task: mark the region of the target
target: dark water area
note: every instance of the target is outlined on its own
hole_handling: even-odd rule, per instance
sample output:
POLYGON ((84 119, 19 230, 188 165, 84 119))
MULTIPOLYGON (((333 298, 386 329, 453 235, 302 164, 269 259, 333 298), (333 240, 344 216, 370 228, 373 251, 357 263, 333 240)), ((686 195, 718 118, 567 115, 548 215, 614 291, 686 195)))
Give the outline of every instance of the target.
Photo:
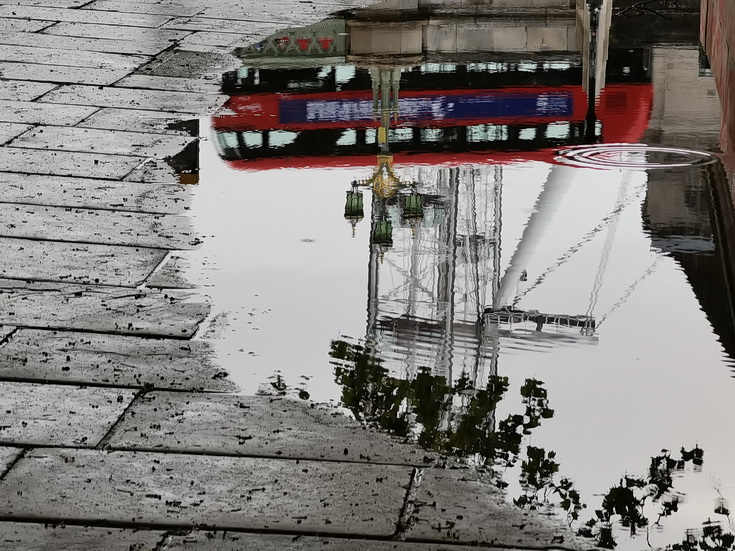
POLYGON ((207 123, 194 213, 205 243, 191 260, 190 276, 211 296, 217 314, 205 333, 243 393, 282 395, 323 403, 433 450, 495 469, 512 506, 553 511, 596 545, 624 549, 730 549, 733 545, 729 500, 735 498, 735 409, 734 218, 726 168, 720 160, 721 103, 707 57, 699 46, 699 6, 683 2, 571 3, 553 0, 544 4, 515 2, 506 7, 450 2, 388 2, 280 33, 237 52, 242 68, 223 74, 223 91, 231 97, 220 114, 207 123))

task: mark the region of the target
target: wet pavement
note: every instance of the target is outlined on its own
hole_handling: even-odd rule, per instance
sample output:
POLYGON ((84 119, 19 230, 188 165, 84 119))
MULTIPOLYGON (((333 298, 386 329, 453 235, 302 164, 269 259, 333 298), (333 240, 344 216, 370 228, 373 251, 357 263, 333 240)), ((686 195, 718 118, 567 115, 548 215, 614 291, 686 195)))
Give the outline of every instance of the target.
POLYGON ((699 6, 658 3, 599 4, 591 13, 565 2, 410 6, 392 2, 319 20, 356 2, 261 6, 237 2, 17 1, 0 3, 1 211, 0 356, 0 549, 419 549, 620 547, 626 549, 732 547, 729 505, 735 486, 731 467, 734 336, 729 247, 734 229, 730 180, 727 73, 731 26, 708 34, 708 58, 699 48, 699 6))
POLYGON ((330 409, 278 397, 232 396, 237 387, 217 363, 210 341, 193 338, 204 320, 212 320, 209 301, 186 281, 172 252, 196 248, 202 241, 190 222, 191 184, 197 183, 197 116, 212 114, 227 98, 219 93, 220 73, 238 64, 229 52, 298 21, 314 20, 353 4, 308 2, 267 7, 228 2, 26 1, 0 4, 2 138, 2 274, 0 303, 0 547, 4 549, 299 549, 329 547, 344 549, 463 549, 462 543, 514 546, 575 545, 570 532, 545 516, 507 507, 492 477, 352 421, 330 409), (467 501, 456 502, 455 492, 466 494, 467 501))

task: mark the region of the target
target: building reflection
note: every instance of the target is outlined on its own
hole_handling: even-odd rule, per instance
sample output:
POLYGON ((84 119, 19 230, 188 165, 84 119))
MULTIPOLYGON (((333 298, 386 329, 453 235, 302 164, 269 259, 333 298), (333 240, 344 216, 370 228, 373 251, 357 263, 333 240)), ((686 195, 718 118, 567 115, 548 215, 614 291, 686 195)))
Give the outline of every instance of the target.
MULTIPOLYGON (((659 143, 708 149, 715 145, 719 111, 709 75, 703 72, 691 29, 697 12, 682 9, 664 25, 650 25, 651 18, 626 19, 631 10, 605 1, 590 3, 549 0, 539 16, 539 2, 500 10, 479 3, 466 6, 451 2, 389 1, 305 27, 286 30, 238 52, 244 66, 223 76, 223 90, 230 95, 227 113, 213 120, 221 156, 236 168, 367 166, 374 159, 373 173, 346 185, 345 217, 354 225, 370 224, 366 335, 347 352, 342 343, 334 343, 334 355, 344 360, 364 353, 396 380, 418 380, 427 369, 455 389, 482 389, 497 375, 497 346, 513 321, 533 321, 535 338, 568 329, 581 339, 594 328, 594 320, 575 312, 547 313, 513 311, 513 288, 524 275, 521 262, 510 262, 515 271, 502 277, 499 264, 503 163, 515 159, 551 161, 559 147, 593 142, 634 143, 649 139, 659 143), (397 171, 395 167, 407 159, 414 168, 397 171), (686 103, 693 93, 701 95, 704 101, 686 103), (647 41, 635 29, 648 28, 647 41)), ((723 194, 722 171, 715 167, 700 172, 650 172, 644 219, 653 245, 679 261, 730 356, 735 353, 732 301, 716 301, 733 282, 726 252, 730 203, 723 194), (715 275, 705 275, 714 266, 720 266, 715 275)), ((553 205, 555 182, 565 180, 564 167, 554 166, 538 203, 553 205)))
MULTIPOLYGON (((306 27, 288 29, 238 53, 244 66, 224 75, 223 88, 230 96, 227 113, 213 120, 221 156, 234 168, 361 166, 362 178, 344 184, 344 215, 351 227, 368 230, 366 330, 362 338, 333 340, 329 350, 344 404, 357 416, 403 436, 411 435, 428 448, 507 466, 523 464, 521 506, 528 506, 543 488, 559 493, 569 515, 578 514, 579 498, 568 482, 554 477, 553 452, 522 445, 522 439, 553 415, 543 382, 528 378, 520 385, 521 408, 498 419, 495 410, 510 388, 498 365, 500 345, 510 338, 540 342, 546 350, 560 342, 596 343, 595 320, 588 312, 540 312, 516 309, 518 283, 526 279, 523 260, 543 232, 572 170, 553 162, 558 148, 589 143, 646 142, 713 151, 719 141, 719 100, 696 39, 697 11, 685 0, 665 13, 636 13, 637 4, 547 2, 540 17, 538 0, 501 11, 481 3, 451 7, 453 2, 395 0, 306 27), (500 264, 505 166, 516 160, 545 161, 551 168, 521 241, 532 247, 518 246, 505 272, 500 264)), ((653 248, 677 260, 729 357, 735 358, 735 311, 732 298, 735 218, 723 166, 714 164, 694 169, 648 171, 642 218, 653 248)), ((668 465, 670 457, 654 458, 668 465)))

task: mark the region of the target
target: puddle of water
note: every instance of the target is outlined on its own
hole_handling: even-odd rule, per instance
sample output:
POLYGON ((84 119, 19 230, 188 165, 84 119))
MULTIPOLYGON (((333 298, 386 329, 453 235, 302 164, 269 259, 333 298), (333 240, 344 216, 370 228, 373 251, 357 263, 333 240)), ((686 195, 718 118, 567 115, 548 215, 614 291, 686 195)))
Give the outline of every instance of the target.
POLYGON ((191 276, 212 299, 220 330, 213 340, 223 365, 245 393, 279 393, 341 405, 355 416, 431 448, 494 464, 518 507, 548 507, 571 517, 603 545, 610 534, 623 549, 660 548, 704 536, 708 517, 731 532, 726 502, 735 497, 734 450, 735 385, 731 377, 735 330, 730 300, 732 219, 722 166, 701 145, 716 144, 717 103, 699 101, 712 86, 711 77, 699 75, 699 52, 692 44, 616 45, 598 56, 608 75, 589 84, 602 89, 593 114, 582 86, 586 58, 572 37, 575 17, 561 25, 554 48, 508 46, 505 52, 469 38, 485 36, 489 29, 533 34, 533 24, 508 19, 447 17, 426 27, 404 16, 398 43, 388 27, 354 16, 282 33, 240 53, 244 68, 224 76, 230 114, 214 118, 202 145, 194 213, 205 243, 192 258, 191 276), (464 44, 431 41, 442 29, 467 38, 464 44), (386 49, 402 43, 400 55, 386 49))

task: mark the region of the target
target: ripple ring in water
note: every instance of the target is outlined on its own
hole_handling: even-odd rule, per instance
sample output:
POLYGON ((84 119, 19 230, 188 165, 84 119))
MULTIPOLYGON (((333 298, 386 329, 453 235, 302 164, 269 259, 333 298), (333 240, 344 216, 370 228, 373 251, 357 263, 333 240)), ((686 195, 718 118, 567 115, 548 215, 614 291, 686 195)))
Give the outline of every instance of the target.
POLYGON ((556 157, 557 162, 579 167, 608 169, 613 168, 642 169, 642 170, 697 166, 701 166, 716 162, 718 158, 709 153, 692 150, 642 144, 600 144, 569 147, 559 150, 556 157))

